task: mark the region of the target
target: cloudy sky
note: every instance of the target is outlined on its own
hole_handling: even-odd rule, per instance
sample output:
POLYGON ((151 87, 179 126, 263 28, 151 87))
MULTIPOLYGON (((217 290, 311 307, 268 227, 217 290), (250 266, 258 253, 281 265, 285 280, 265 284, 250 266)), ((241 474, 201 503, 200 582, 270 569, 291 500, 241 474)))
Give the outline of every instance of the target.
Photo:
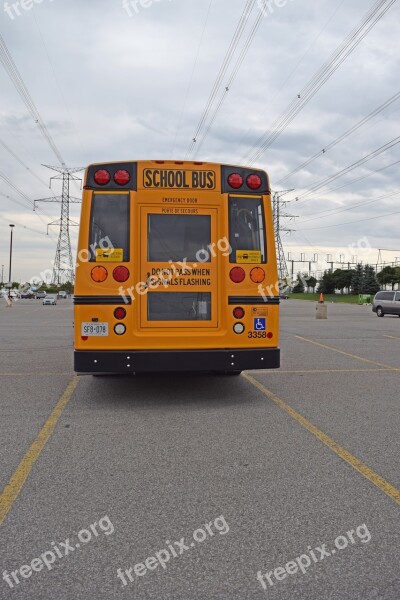
MULTIPOLYGON (((224 98, 206 137, 198 136, 196 159, 242 164, 253 163, 269 171, 274 190, 295 189, 283 197, 290 202, 284 211, 297 217, 283 223, 294 231, 283 238, 286 255, 290 251, 294 260, 319 254, 318 270, 324 268, 327 253, 335 260, 377 260, 379 247, 394 251, 382 253, 385 261, 400 257, 400 185, 397 178, 400 162, 400 126, 399 39, 400 3, 396 1, 305 106, 301 93, 365 16, 379 3, 373 0, 271 0, 262 18, 256 1, 215 99, 215 107, 224 98), (258 151, 260 139, 268 135, 279 117, 285 115, 291 105, 301 110, 265 152, 258 151), (350 135, 329 149, 332 142, 398 94, 394 101, 350 135), (318 185, 386 145, 392 146, 324 186, 318 185), (241 56, 242 60, 228 92, 224 91, 241 56), (314 156, 318 157, 288 178, 284 177, 314 156)), ((24 0, 23 6, 0 2, 0 32, 34 102, 61 155, 72 168, 93 162, 150 158, 184 159, 247 2, 243 0, 135 0, 24 0)), ((52 266, 57 240, 58 229, 46 226, 59 217, 57 204, 45 203, 34 213, 30 207, 32 200, 52 195, 47 184, 52 173, 41 164, 58 165, 57 159, 3 68, 0 64, 0 171, 16 189, 0 177, 0 265, 5 264, 4 280, 8 279, 9 223, 15 223, 13 278, 24 281, 52 266)), ((79 221, 79 206, 72 208, 72 217, 79 221)), ((58 195, 60 186, 55 180, 52 190, 58 195)), ((76 228, 72 233, 73 246, 76 239, 76 228)), ((80 196, 78 184, 72 192, 80 196)))

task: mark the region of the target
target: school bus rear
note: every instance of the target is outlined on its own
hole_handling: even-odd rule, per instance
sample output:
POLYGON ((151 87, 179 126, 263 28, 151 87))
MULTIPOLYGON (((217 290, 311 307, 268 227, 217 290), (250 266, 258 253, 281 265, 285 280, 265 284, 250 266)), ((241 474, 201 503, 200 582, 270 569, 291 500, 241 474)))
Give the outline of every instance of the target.
POLYGON ((128 373, 146 371, 216 371, 238 374, 242 369, 279 368, 279 293, 273 224, 268 176, 264 171, 217 164, 169 161, 139 161, 91 165, 86 171, 81 216, 75 290, 75 370, 79 373, 128 373))

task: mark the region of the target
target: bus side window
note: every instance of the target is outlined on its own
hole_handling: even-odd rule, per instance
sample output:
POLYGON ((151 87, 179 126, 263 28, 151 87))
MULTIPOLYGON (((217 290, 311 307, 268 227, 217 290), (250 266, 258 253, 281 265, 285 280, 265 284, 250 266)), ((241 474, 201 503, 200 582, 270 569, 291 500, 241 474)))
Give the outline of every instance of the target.
POLYGON ((96 261, 96 251, 99 247, 101 249, 110 248, 121 249, 123 252, 123 262, 129 261, 130 235, 129 194, 120 194, 94 193, 92 199, 92 204, 90 220, 89 247, 90 257, 90 261, 96 261))

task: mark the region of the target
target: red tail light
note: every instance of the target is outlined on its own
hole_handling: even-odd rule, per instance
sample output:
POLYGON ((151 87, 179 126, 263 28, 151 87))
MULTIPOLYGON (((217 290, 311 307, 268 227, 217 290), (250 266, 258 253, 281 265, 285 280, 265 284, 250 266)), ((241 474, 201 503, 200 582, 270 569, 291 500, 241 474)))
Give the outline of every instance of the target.
POLYGON ((119 266, 114 269, 113 273, 113 277, 117 282, 121 283, 125 282, 129 279, 130 273, 128 269, 124 266, 119 266))
POLYGON ((241 188, 244 182, 243 178, 240 174, 236 173, 232 173, 228 178, 228 182, 229 186, 235 189, 237 189, 241 188))
POLYGON ((234 317, 237 319, 243 319, 245 315, 245 312, 243 308, 241 307, 236 307, 233 312, 234 317))
POLYGON ((230 272, 230 276, 231 280, 235 283, 241 283, 245 278, 245 271, 240 267, 233 267, 230 272))
POLYGON ((248 176, 246 181, 249 188, 253 190, 256 190, 260 188, 262 184, 262 180, 261 179, 258 175, 254 174, 248 176))
POLYGON ((117 320, 121 320, 125 318, 126 316, 126 311, 123 307, 119 307, 115 309, 114 314, 114 315, 117 320))
POLYGON ((108 184, 109 183, 111 179, 111 175, 108 171, 104 169, 97 170, 94 176, 95 182, 99 185, 103 186, 108 184))
POLYGON ((131 178, 129 172, 125 170, 118 170, 114 175, 114 180, 117 184, 122 186, 128 184, 131 178))

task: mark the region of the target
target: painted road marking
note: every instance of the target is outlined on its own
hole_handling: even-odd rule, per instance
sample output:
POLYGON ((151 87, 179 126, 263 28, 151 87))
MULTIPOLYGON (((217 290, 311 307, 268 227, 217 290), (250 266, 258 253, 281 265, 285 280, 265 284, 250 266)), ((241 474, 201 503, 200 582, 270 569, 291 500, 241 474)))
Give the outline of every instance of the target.
POLYGON ((279 406, 289 415, 346 462, 398 504, 400 504, 400 491, 341 446, 282 400, 271 391, 252 377, 246 373, 242 373, 243 377, 279 406))
POLYGON ((315 345, 344 355, 358 360, 379 366, 392 371, 399 371, 400 369, 381 363, 353 354, 346 352, 331 346, 326 345, 304 337, 296 335, 295 337, 299 339, 315 345))
POLYGON ((36 371, 34 372, 18 372, 20 373, 12 372, 3 372, 5 373, 0 372, 0 377, 5 376, 9 377, 10 376, 14 377, 17 376, 23 376, 21 377, 30 376, 28 377, 37 376, 71 376, 71 371, 65 372, 53 372, 55 373, 47 372, 36 371))
POLYGON ((42 429, 21 461, 19 465, 6 486, 0 496, 0 526, 2 525, 7 515, 22 489, 35 463, 46 445, 71 397, 77 386, 79 380, 77 376, 74 377, 61 397, 42 429))
POLYGON ((387 335, 383 335, 383 337, 387 338, 400 340, 400 337, 398 337, 387 335))
POLYGON ((255 369, 251 371, 254 373, 262 373, 270 375, 273 374, 307 374, 330 373, 350 373, 387 372, 391 372, 395 369, 389 368, 370 368, 368 369, 330 369, 308 370, 275 370, 255 369))

